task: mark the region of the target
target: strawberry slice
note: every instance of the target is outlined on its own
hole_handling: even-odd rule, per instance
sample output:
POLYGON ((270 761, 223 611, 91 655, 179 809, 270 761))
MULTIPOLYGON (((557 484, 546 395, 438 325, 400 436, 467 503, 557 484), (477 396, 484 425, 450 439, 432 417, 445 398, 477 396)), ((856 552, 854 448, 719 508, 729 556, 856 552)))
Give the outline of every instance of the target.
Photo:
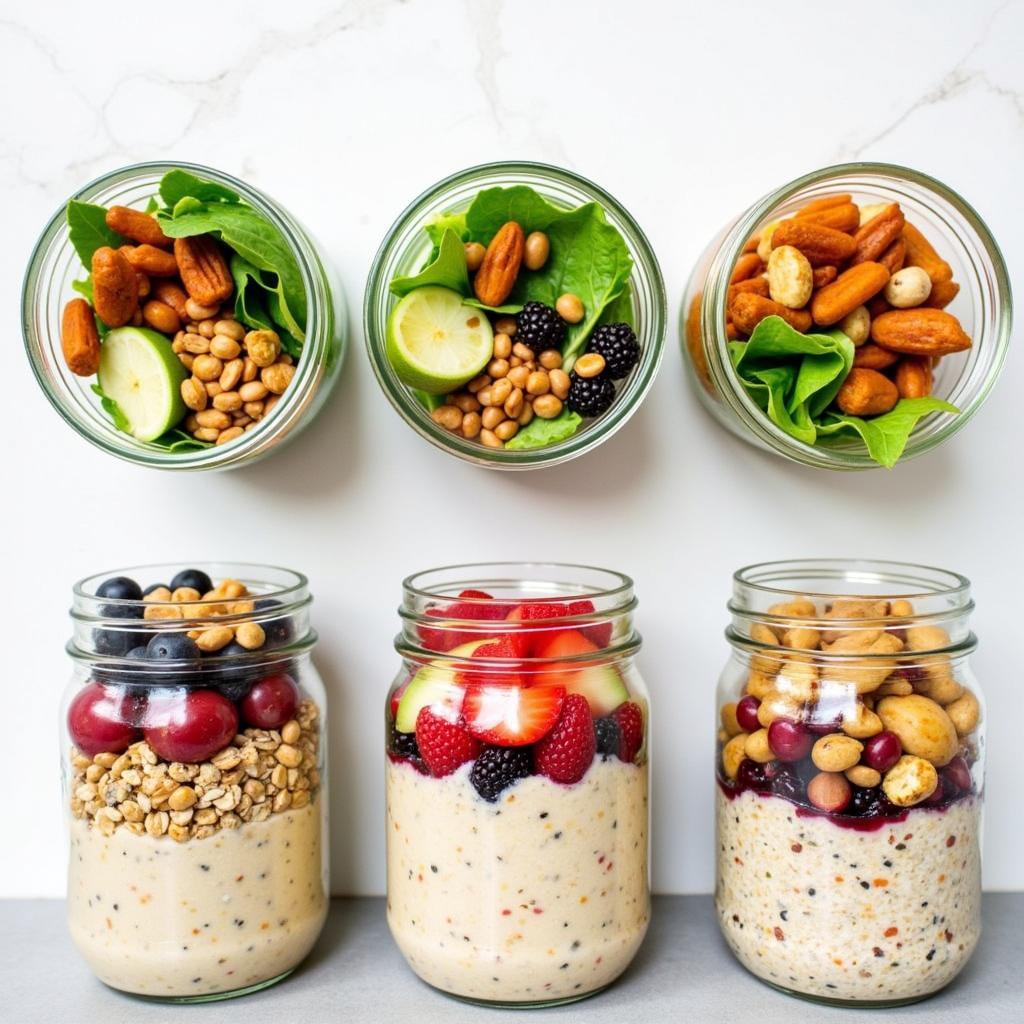
POLYGON ((502 621, 509 612, 510 605, 494 602, 491 595, 483 591, 470 589, 462 591, 459 595, 460 600, 449 605, 427 608, 424 614, 429 617, 447 621, 438 627, 421 625, 416 628, 424 647, 432 651, 447 652, 465 643, 480 639, 486 633, 476 630, 460 630, 455 624, 459 621, 502 621))
POLYGON ((556 782, 570 785, 580 781, 593 761, 596 750, 595 730, 588 702, 584 696, 570 693, 564 700, 558 720, 550 732, 537 743, 534 750, 534 760, 536 771, 556 782))
POLYGON ((471 660, 490 660, 503 662, 501 664, 479 669, 460 669, 456 675, 456 681, 461 685, 493 685, 497 686, 524 685, 520 674, 523 651, 522 638, 511 634, 501 634, 493 640, 482 643, 471 655, 471 660))
POLYGON ((417 718, 415 733, 417 745, 422 759, 433 776, 440 778, 451 774, 466 762, 475 760, 482 749, 481 744, 464 729, 433 713, 429 707, 422 707, 417 718))
POLYGON ((568 605, 554 600, 522 603, 514 608, 507 616, 507 621, 522 624, 516 632, 523 647, 525 657, 536 657, 536 647, 557 633, 557 629, 543 624, 551 620, 564 618, 568 613, 568 605))
POLYGON ((642 745, 644 724, 642 711, 636 703, 630 702, 625 702, 613 711, 610 717, 617 722, 620 732, 620 738, 618 754, 619 759, 627 763, 633 762, 642 745))
POLYGON ((514 685, 486 686, 474 685, 467 688, 462 710, 468 731, 474 736, 488 743, 503 746, 523 746, 534 743, 548 732, 558 719, 565 696, 565 688, 550 686, 523 687, 514 685))
POLYGON ((398 711, 398 707, 402 696, 413 678, 410 674, 391 694, 390 703, 390 712, 392 721, 396 718, 398 711))
MULTIPOLYGON (((612 622, 600 622, 590 625, 582 625, 577 628, 594 644, 601 649, 610 645, 613 628, 612 622)), ((572 616, 592 615, 595 611, 594 603, 589 600, 572 601, 568 606, 568 614, 572 616)))

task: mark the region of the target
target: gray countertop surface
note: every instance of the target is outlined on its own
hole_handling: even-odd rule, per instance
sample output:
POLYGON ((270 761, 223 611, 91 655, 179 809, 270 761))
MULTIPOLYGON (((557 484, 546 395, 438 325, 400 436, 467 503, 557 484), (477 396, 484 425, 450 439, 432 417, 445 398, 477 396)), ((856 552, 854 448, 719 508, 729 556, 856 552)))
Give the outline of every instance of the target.
MULTIPOLYGON (((310 958, 288 979, 271 989, 236 1000, 181 1007, 143 1001, 119 994, 94 979, 72 945, 65 927, 63 902, 50 900, 0 901, 0 1021, 22 1024, 138 1024, 187 1021, 191 1024, 313 1024, 343 1021, 381 1021, 390 1024, 468 1024, 511 1019, 609 1024, 632 1022, 753 1022, 757 1024, 851 1021, 872 1011, 825 1008, 783 995, 755 980, 737 964, 719 936, 710 896, 656 897, 651 930, 633 965, 613 987, 592 999, 558 1009, 514 1012, 473 1007, 448 998, 420 982, 405 965, 388 934, 382 899, 335 899, 324 933, 310 958)), ((1024 1019, 1024 893, 985 895, 983 939, 971 963, 946 991, 913 1006, 885 1011, 886 1021, 927 1021, 931 1024, 1020 1024, 1024 1019)))

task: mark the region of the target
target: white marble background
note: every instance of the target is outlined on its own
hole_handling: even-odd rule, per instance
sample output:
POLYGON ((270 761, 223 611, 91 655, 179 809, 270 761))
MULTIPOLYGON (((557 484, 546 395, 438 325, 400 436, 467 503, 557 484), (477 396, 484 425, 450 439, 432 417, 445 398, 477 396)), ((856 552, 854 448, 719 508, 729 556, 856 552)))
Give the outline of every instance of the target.
POLYGON ((1024 164, 1024 2, 705 3, 505 0, 229 2, 184 5, 39 1, 5 5, 0 20, 0 285, 7 337, 3 366, 2 608, 0 896, 61 894, 65 850, 57 792, 57 701, 69 668, 64 654, 71 581, 105 567, 155 560, 237 558, 295 566, 311 575, 322 642, 318 659, 331 691, 333 885, 339 894, 383 891, 380 705, 396 662, 391 647, 401 577, 412 570, 457 560, 529 557, 584 561, 624 569, 637 579, 656 731, 655 882, 660 891, 707 891, 712 884, 711 787, 713 688, 726 651, 722 635, 731 570, 752 560, 828 554, 905 558, 961 569, 976 583, 977 668, 990 698, 986 885, 1024 889, 1021 655, 1021 359, 1012 352, 1000 387, 968 430, 943 449, 891 473, 839 476, 794 467, 729 438, 702 413, 685 384, 674 332, 657 383, 641 413, 604 448, 566 467, 516 476, 490 474, 459 463, 417 440, 379 395, 356 328, 343 381, 315 426, 284 455, 232 475, 183 477, 142 470, 104 457, 66 429, 35 386, 21 349, 17 299, 24 265, 44 219, 82 182, 115 166, 152 157, 209 163, 253 181, 313 227, 343 276, 355 314, 372 254, 395 214, 425 186, 461 166, 496 158, 533 157, 577 169, 617 195, 645 227, 662 262, 674 317, 695 255, 724 221, 766 190, 811 168, 859 157, 913 164, 950 183, 976 205, 1003 244, 1012 273, 1024 258, 1021 169, 1024 164))

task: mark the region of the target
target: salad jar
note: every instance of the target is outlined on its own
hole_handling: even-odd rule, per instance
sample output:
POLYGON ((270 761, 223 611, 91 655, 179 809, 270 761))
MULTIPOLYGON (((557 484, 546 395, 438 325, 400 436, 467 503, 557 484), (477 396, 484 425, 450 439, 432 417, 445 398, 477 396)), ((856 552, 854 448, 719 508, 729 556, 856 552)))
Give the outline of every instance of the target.
MULTIPOLYGON (((426 440, 452 455, 484 467, 515 470, 562 463, 594 448, 623 426, 648 392, 661 359, 666 321, 664 286, 657 260, 643 232, 623 206, 600 187, 568 170, 530 162, 497 162, 463 170, 433 185, 408 206, 388 232, 373 261, 364 297, 364 331, 371 362, 383 392, 408 425, 426 440), (483 337, 469 338, 456 368, 454 355, 430 355, 412 363, 395 321, 413 297, 408 292, 422 283, 445 284, 449 300, 455 287, 471 302, 464 318, 483 337), (482 290, 480 283, 491 256, 505 241, 518 246, 505 288, 482 290), (506 424, 489 423, 487 410, 505 407, 506 424), (527 367, 539 376, 527 386, 527 367), (594 374, 586 384, 575 383, 585 374, 594 374), (522 317, 531 317, 528 334, 522 317)), ((423 345, 437 349, 445 327, 437 322, 423 345)), ((507 271, 508 250, 496 258, 507 271)), ((428 308, 436 322, 441 314, 428 308)))
POLYGON ((683 300, 680 328, 685 362, 701 402, 720 424, 755 446, 809 466, 843 471, 888 466, 932 450, 963 428, 984 402, 1001 371, 1010 338, 1011 296, 1007 270, 997 244, 977 212, 951 188, 916 170, 887 164, 859 163, 822 168, 781 186, 746 209, 710 242, 693 269, 683 300), (780 377, 794 356, 779 356, 779 337, 741 359, 752 323, 737 326, 736 319, 757 321, 772 311, 789 319, 792 326, 819 339, 796 351, 815 354, 816 370, 780 397, 780 377), (825 244, 857 245, 854 254, 819 252, 793 225, 809 223, 841 234, 825 234, 825 244), (851 274, 858 261, 872 263, 851 274), (839 362, 833 370, 825 365, 829 357, 839 362), (752 288, 757 298, 737 294, 752 288))
POLYGON ((188 470, 232 468, 255 461, 298 433, 320 410, 338 376, 346 347, 345 304, 340 283, 307 230, 280 205, 248 184, 212 168, 183 163, 149 162, 112 170, 84 186, 48 221, 31 255, 23 285, 22 318, 25 345, 34 374, 48 400, 72 429, 108 454, 151 468, 188 470), (182 203, 202 204, 194 197, 155 207, 168 176, 176 176, 175 192, 199 193, 215 211, 242 208, 256 219, 263 239, 244 235, 232 247, 218 220, 201 239, 215 239, 224 301, 205 310, 184 303, 195 291, 185 278, 178 245, 190 239, 173 239, 157 228, 159 247, 127 244, 147 236, 157 221, 147 212, 180 210, 182 203), (90 303, 98 307, 96 252, 90 265, 82 265, 98 234, 114 271, 125 268, 124 253, 133 268, 153 265, 151 274, 139 270, 131 298, 139 304, 125 328, 107 332, 96 310, 97 339, 90 303), (301 314, 284 312, 283 276, 268 268, 288 259, 293 292, 304 293, 305 323, 292 329, 299 337, 289 340, 279 322, 301 320, 301 314), (104 391, 119 382, 126 393, 128 377, 153 388, 143 392, 147 406, 128 415, 104 391), (116 360, 111 339, 136 341, 143 335, 142 351, 116 360), (261 327, 257 332, 274 350, 257 355, 246 332, 261 327), (274 361, 285 365, 271 367, 279 382, 260 387, 274 361), (134 414, 152 421, 154 430, 138 429, 134 414), (143 233, 133 230, 131 217, 143 219, 143 233), (244 363, 244 376, 234 373, 234 363, 244 363), (116 210, 127 222, 112 219, 116 210))
POLYGON ((976 644, 968 622, 973 606, 968 581, 953 572, 901 563, 835 560, 781 562, 752 566, 735 573, 727 638, 733 651, 719 682, 716 769, 717 913, 722 934, 743 966, 777 989, 823 1002, 854 1006, 893 1006, 922 999, 946 986, 970 960, 981 930, 981 822, 985 742, 982 694, 968 662, 976 644))
POLYGON ((212 564, 190 569, 164 565, 143 566, 89 577, 75 585, 72 611, 73 633, 67 649, 75 668, 62 705, 63 789, 69 829, 68 916, 73 941, 99 979, 120 991, 171 1002, 203 1002, 247 994, 288 976, 314 946, 326 918, 328 898, 325 690, 310 656, 317 639, 309 623, 310 597, 305 577, 287 570, 243 564, 212 564))
POLYGON ((641 643, 633 624, 633 582, 618 573, 572 565, 501 564, 456 566, 421 573, 405 580, 397 648, 402 662, 386 704, 387 914, 392 935, 412 969, 428 984, 466 1001, 497 1006, 545 1006, 578 1000, 604 989, 628 967, 643 939, 649 922, 648 699, 634 660, 641 643))

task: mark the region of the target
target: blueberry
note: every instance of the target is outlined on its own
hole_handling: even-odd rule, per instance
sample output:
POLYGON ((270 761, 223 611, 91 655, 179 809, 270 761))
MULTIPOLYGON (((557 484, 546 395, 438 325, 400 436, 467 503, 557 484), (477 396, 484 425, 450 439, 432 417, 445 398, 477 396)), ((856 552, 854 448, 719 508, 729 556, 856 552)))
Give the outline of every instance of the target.
POLYGON ((169 588, 172 592, 179 588, 191 588, 197 590, 202 596, 213 589, 212 581, 206 573, 197 569, 186 569, 175 575, 169 584, 169 588))
POLYGON ((143 593, 143 597, 147 596, 156 590, 161 589, 168 589, 165 584, 159 583, 155 583, 146 587, 143 593))
POLYGON ((123 619, 142 619, 144 616, 145 608, 141 602, 132 604, 118 604, 114 605, 106 604, 100 606, 99 611, 99 615, 104 618, 123 619))
POLYGON ((135 581, 127 577, 114 577, 104 581, 96 590, 96 596, 116 600, 139 601, 143 595, 140 587, 135 581))
POLYGON ((144 660, 148 658, 148 645, 142 645, 129 650, 125 656, 129 660, 144 660))
POLYGON ((213 662, 216 666, 213 670, 213 681, 219 690, 229 699, 237 701, 246 695, 253 684, 264 672, 259 665, 253 664, 251 659, 239 657, 253 654, 233 640, 218 651, 204 654, 204 661, 208 663, 213 662))
MULTIPOLYGON (((292 640, 294 634, 293 621, 288 615, 260 622, 266 635, 265 648, 275 648, 285 646, 292 640)), ((253 608, 257 611, 263 611, 274 608, 281 607, 281 602, 271 598, 260 598, 255 603, 253 608)))
POLYGON ((218 681, 216 685, 219 692, 228 699, 236 703, 240 702, 246 696, 253 685, 255 680, 250 677, 241 676, 234 679, 225 679, 218 681))
POLYGON ((115 657, 121 657, 134 647, 138 638, 136 633, 124 630, 102 629, 95 629, 93 633, 93 643, 96 653, 103 655, 115 657))
POLYGON ((180 633, 163 632, 156 635, 149 642, 146 649, 147 660, 154 661, 198 661, 201 655, 200 649, 186 634, 180 633))

